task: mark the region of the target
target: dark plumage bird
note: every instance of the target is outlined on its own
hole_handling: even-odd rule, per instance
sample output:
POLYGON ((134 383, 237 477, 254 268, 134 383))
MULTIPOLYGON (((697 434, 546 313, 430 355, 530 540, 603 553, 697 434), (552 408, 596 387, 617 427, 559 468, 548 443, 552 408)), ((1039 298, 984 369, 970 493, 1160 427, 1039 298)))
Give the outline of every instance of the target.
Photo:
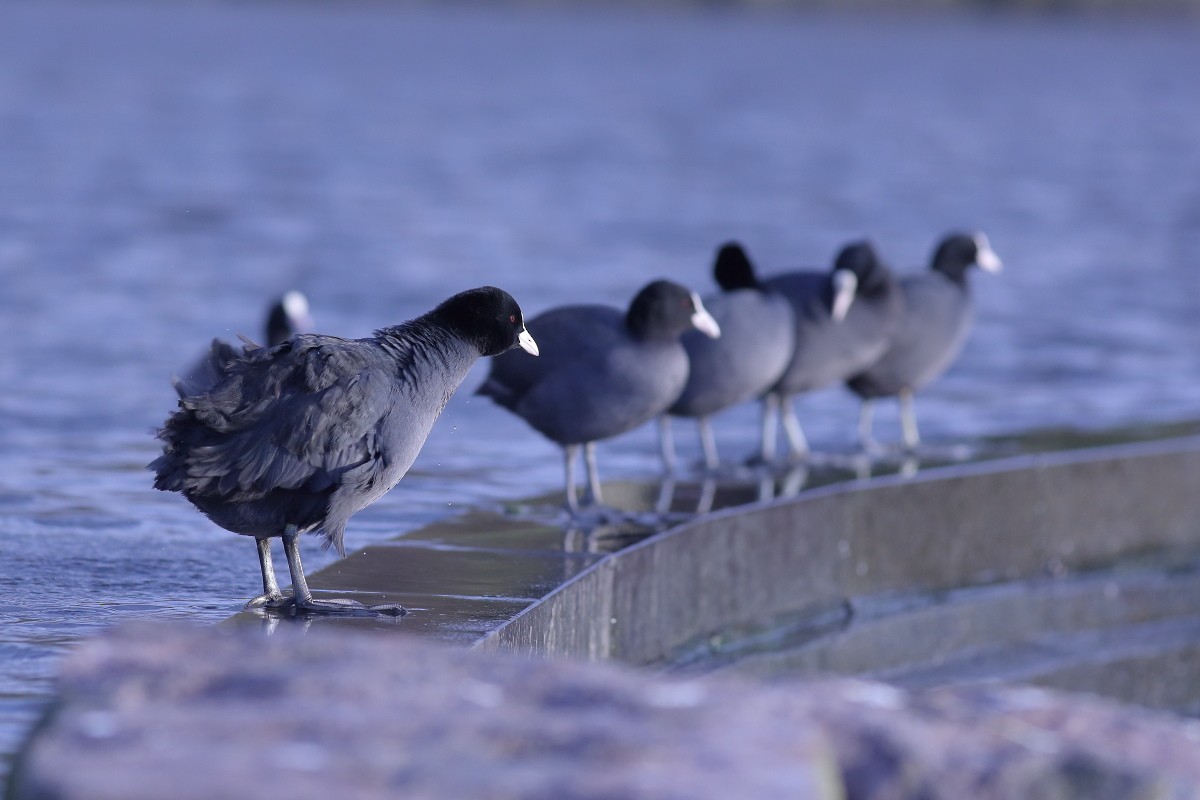
POLYGON ((790 363, 779 380, 763 397, 762 459, 770 460, 774 455, 775 415, 780 412, 792 457, 804 457, 808 451, 808 445, 792 405, 794 395, 840 383, 875 362, 885 350, 902 311, 902 297, 897 281, 868 241, 859 241, 846 245, 838 254, 830 271, 798 271, 781 274, 765 280, 764 284, 780 293, 790 301, 794 310, 795 344, 790 363))
MULTIPOLYGON (((269 307, 265 323, 266 346, 271 347, 281 343, 297 333, 308 333, 314 329, 307 298, 297 290, 291 290, 280 297, 269 307)), ((209 352, 199 359, 183 376, 173 379, 173 384, 181 397, 201 393, 216 383, 219 376, 219 366, 214 361, 215 348, 211 347, 209 352)))
MULTIPOLYGON (((741 245, 731 242, 719 248, 713 269, 714 277, 722 292, 704 297, 705 306, 720 326, 721 337, 714 339, 695 331, 688 331, 681 337, 689 357, 690 369, 685 389, 667 413, 673 416, 697 418, 706 468, 715 470, 719 463, 710 417, 723 410, 759 397, 776 383, 790 362, 794 347, 795 328, 792 307, 788 300, 759 281, 741 245)), ((660 423, 664 464, 669 471, 674 465, 674 453, 668 416, 663 416, 660 423)))
MULTIPOLYGON (((425 315, 357 341, 315 334, 299 334, 272 348, 249 345, 242 349, 214 341, 212 358, 219 379, 202 393, 184 396, 159 433, 164 453, 150 465, 157 490, 178 491, 222 528, 257 539, 264 593, 246 606, 294 606, 307 611, 338 611, 363 609, 351 601, 315 601, 305 582, 297 540, 300 533, 321 532, 327 544, 344 554, 343 535, 349 517, 383 495, 405 475, 449 399, 478 357, 499 354, 518 346, 536 355, 537 347, 524 326, 522 311, 510 295, 491 286, 456 294, 425 315), (269 545, 271 538, 282 537, 293 586, 293 598, 284 598, 275 579, 269 545)), ((371 607, 382 613, 404 613, 398 606, 371 607)))
POLYGON ((500 356, 492 362, 490 374, 477 392, 521 417, 538 431, 564 448, 567 505, 573 512, 578 510, 573 466, 581 444, 584 450, 591 502, 602 503, 595 461, 594 442, 626 432, 664 412, 678 397, 688 379, 688 357, 680 341, 681 334, 693 327, 715 338, 720 329, 695 293, 671 281, 659 280, 649 284, 635 296, 627 311, 600 305, 563 306, 544 312, 528 322, 529 331, 543 341, 542 357, 536 360, 500 356))
POLYGON ((900 406, 903 442, 911 450, 919 444, 919 435, 913 404, 913 392, 943 373, 957 357, 965 342, 972 320, 972 302, 967 280, 967 270, 973 265, 990 272, 1000 272, 1002 263, 983 234, 954 233, 944 238, 935 249, 928 272, 903 276, 900 280, 905 310, 887 349, 876 362, 847 381, 847 386, 862 398, 859 434, 865 449, 878 449, 872 434, 872 405, 875 398, 897 396, 900 406))

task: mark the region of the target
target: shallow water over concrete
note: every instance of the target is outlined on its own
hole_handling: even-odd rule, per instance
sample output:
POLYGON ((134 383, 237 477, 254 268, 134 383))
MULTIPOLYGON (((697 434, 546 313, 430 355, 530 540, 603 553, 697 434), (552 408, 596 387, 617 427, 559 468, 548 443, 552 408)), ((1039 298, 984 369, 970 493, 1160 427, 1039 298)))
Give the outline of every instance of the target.
POLYGON ((1200 465, 1200 437, 1008 459, 814 490, 789 500, 715 513, 670 530, 602 562, 488 636, 479 646, 587 658, 612 658, 670 671, 729 671, 768 676, 865 675, 916 687, 1004 681, 1030 682, 1107 694, 1129 701, 1184 711, 1197 709, 1200 638, 1200 502, 1192 478, 1200 465))
MULTIPOLYGON (((403 603, 411 612, 405 618, 340 620, 256 611, 237 615, 238 624, 367 627, 462 644, 595 658, 615 658, 674 672, 728 672, 766 678, 855 674, 913 687, 1021 681, 1107 694, 1124 700, 1179 711, 1200 710, 1200 614, 1200 515, 1185 488, 1200 447, 1198 437, 1115 445, 1135 432, 1117 430, 1095 438, 1043 431, 1029 442, 1103 446, 911 472, 912 461, 892 462, 879 480, 848 476, 855 459, 762 478, 669 484, 616 483, 605 486, 617 520, 586 529, 568 523, 556 494, 456 517, 368 548, 311 575, 310 585, 324 595, 403 603), (696 517, 696 504, 716 515, 696 517)), ((1137 431, 1141 436, 1197 430, 1194 425, 1137 431)))

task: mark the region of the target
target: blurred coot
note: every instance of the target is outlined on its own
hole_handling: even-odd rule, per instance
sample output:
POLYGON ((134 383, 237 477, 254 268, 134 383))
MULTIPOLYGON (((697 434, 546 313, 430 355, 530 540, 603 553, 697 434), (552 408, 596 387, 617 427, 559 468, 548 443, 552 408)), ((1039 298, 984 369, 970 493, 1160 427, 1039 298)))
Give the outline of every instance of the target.
POLYGON ((975 266, 990 272, 999 272, 1003 265, 983 233, 952 233, 944 238, 934 250, 929 271, 903 276, 899 282, 904 296, 904 313, 886 351, 876 362, 847 381, 847 386, 862 398, 859 432, 863 446, 869 451, 879 449, 872 432, 872 408, 874 399, 895 396, 899 400, 903 442, 906 448, 913 449, 919 444, 919 434, 913 404, 913 393, 943 373, 955 360, 963 347, 972 322, 972 302, 967 277, 968 267, 975 266))
POLYGON ((583 445, 591 503, 602 503, 595 458, 595 442, 624 433, 663 413, 678 398, 688 379, 688 358, 679 337, 693 327, 715 338, 720 329, 695 293, 676 283, 658 279, 639 291, 626 311, 604 305, 575 305, 553 308, 529 320, 528 330, 541 341, 542 355, 536 360, 503 355, 492 361, 490 374, 477 391, 522 418, 536 430, 564 448, 567 507, 573 512, 578 511, 574 474, 576 456, 583 445))
POLYGON ((843 246, 829 271, 792 271, 766 279, 763 283, 786 297, 793 306, 795 341, 791 361, 778 381, 763 396, 763 418, 761 457, 768 461, 774 456, 775 416, 780 413, 792 458, 807 456, 808 444, 793 408, 792 399, 795 395, 840 383, 875 362, 885 350, 902 312, 902 295, 897 281, 869 241, 861 240, 843 246))
MULTIPOLYGON (((792 306, 782 295, 760 282, 742 246, 730 241, 719 248, 713 267, 714 278, 722 291, 705 297, 704 304, 720 327, 721 336, 715 339, 694 331, 684 332, 682 340, 691 364, 688 379, 680 398, 669 408, 668 415, 697 418, 706 469, 715 470, 719 462, 710 417, 721 411, 759 397, 779 380, 793 353, 795 332, 792 306)), ((674 449, 671 438, 669 416, 661 418, 661 438, 664 463, 668 470, 674 466, 674 449)))

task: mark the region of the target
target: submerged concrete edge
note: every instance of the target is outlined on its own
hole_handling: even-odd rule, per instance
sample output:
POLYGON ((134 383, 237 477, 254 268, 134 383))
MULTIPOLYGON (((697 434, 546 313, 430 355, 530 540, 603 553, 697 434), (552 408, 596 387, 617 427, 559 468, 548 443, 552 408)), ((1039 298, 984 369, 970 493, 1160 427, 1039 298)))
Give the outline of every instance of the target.
POLYGON ((475 648, 587 659, 618 659, 638 666, 674 663, 735 631, 748 636, 765 626, 827 617, 852 597, 896 591, 935 591, 1088 569, 1139 553, 1167 548, 1200 547, 1200 495, 1193 476, 1200 474, 1200 436, 1027 456, 930 470, 910 478, 891 476, 819 488, 788 499, 720 511, 673 528, 599 561, 478 641, 475 648))

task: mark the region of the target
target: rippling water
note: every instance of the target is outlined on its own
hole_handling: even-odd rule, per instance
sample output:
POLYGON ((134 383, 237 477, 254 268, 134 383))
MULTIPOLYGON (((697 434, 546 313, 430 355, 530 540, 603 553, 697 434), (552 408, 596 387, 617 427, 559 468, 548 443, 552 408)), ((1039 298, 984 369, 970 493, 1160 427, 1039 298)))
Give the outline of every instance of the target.
MULTIPOLYGON (((976 276, 979 322, 961 363, 918 402, 927 439, 946 442, 1053 425, 1098 427, 1196 416, 1200 401, 1200 30, 1187 24, 995 18, 844 18, 778 14, 589 12, 320 6, 9 2, 0 6, 0 461, 0 753, 10 753, 48 692, 55 662, 76 639, 124 617, 165 616, 214 621, 236 611, 258 582, 250 542, 214 528, 177 497, 153 492, 144 466, 157 452, 150 433, 174 403, 167 377, 197 356, 210 336, 257 335, 268 299, 290 286, 309 292, 321 331, 354 336, 414 316, 455 291, 488 282, 508 288, 531 314, 553 304, 591 300, 623 304, 647 279, 665 275, 709 289, 708 263, 718 241, 741 237, 764 268, 825 264, 843 240, 869 233, 897 267, 921 267, 939 234, 953 226, 984 227, 1009 268, 1001 277, 976 276)), ((561 481, 558 452, 511 417, 465 392, 455 398, 402 487, 353 520, 346 539, 353 548, 467 507, 552 489, 561 481)), ((818 449, 850 449, 857 407, 839 390, 804 399, 800 412, 818 449)), ((657 468, 649 429, 601 446, 601 470, 609 477, 649 476, 657 468)), ((756 413, 745 407, 720 420, 718 436, 726 455, 750 451, 756 413)), ((694 454, 690 429, 677 425, 677 439, 694 454)))

